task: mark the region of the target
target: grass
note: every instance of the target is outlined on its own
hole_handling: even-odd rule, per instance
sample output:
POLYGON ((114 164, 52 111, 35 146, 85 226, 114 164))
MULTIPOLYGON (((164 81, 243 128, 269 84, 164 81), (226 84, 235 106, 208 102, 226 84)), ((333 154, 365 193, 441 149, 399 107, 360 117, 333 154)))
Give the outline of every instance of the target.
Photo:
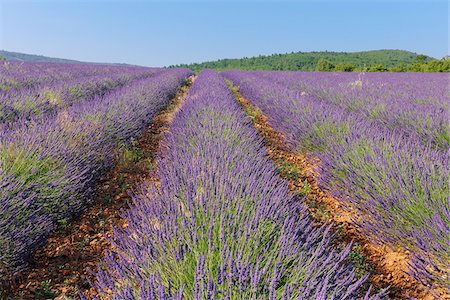
POLYGON ((298 166, 296 165, 281 159, 278 161, 279 165, 278 168, 281 174, 286 177, 292 180, 298 180, 300 177, 301 172, 298 166))
POLYGON ((122 191, 126 191, 128 189, 128 185, 124 176, 122 175, 124 174, 119 174, 117 179, 118 183, 120 186, 122 190, 122 191))
POLYGON ((307 197, 311 194, 312 190, 310 185, 307 179, 305 179, 302 183, 302 189, 301 187, 300 191, 305 197, 307 197))
POLYGON ((349 254, 349 258, 354 264, 356 268, 356 274, 358 278, 362 277, 363 275, 368 273, 369 272, 373 271, 372 267, 367 263, 367 259, 365 255, 362 252, 361 246, 359 243, 355 243, 354 245, 353 243, 352 249, 349 254))
POLYGON ((254 123, 262 114, 262 113, 260 109, 255 107, 250 106, 246 106, 248 107, 245 107, 245 112, 252 120, 254 123))
MULTIPOLYGON (((256 122, 256 121, 262 114, 261 110, 257 107, 252 105, 245 105, 247 106, 242 105, 246 114, 249 116, 252 121, 252 122, 256 122)), ((241 97, 239 91, 238 87, 233 85, 230 81, 226 79, 227 84, 230 86, 233 93, 236 98, 238 99, 241 97)))
POLYGON ((312 213, 314 217, 315 218, 322 221, 322 222, 326 222, 330 219, 330 215, 331 213, 327 208, 326 204, 315 201, 317 200, 313 198, 306 204, 313 210, 312 213))
POLYGON ((56 296, 56 292, 52 291, 52 289, 51 280, 45 280, 41 282, 40 287, 36 290, 35 295, 36 299, 54 299, 56 296))
POLYGON ((67 232, 69 225, 69 221, 66 219, 62 219, 57 221, 57 227, 59 232, 63 233, 67 232))
POLYGON ((80 251, 86 246, 88 245, 90 241, 89 237, 86 237, 82 240, 77 242, 76 245, 77 250, 80 251))
POLYGON ((122 145, 121 149, 122 153, 121 160, 121 164, 127 166, 131 164, 139 162, 142 159, 143 155, 143 150, 137 147, 135 142, 130 143, 132 144, 126 145, 122 145))
POLYGON ((113 203, 114 200, 112 196, 108 194, 104 194, 106 195, 102 195, 101 199, 102 203, 106 204, 107 205, 113 203))

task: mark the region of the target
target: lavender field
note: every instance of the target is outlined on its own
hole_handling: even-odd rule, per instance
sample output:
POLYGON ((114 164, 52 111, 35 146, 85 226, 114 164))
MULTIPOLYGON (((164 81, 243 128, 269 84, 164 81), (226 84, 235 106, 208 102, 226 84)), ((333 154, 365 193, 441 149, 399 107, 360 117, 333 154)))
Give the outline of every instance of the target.
POLYGON ((26 266, 27 258, 33 249, 44 244, 49 234, 55 230, 56 224, 77 215, 88 203, 99 176, 113 164, 113 148, 134 138, 148 125, 154 115, 163 108, 190 74, 189 70, 179 69, 166 71, 141 68, 118 68, 87 66, 76 67, 50 64, 28 65, 6 63, 2 66, 6 71, 1 75, 4 86, 0 107, 5 119, 0 130, 0 195, 1 203, 0 226, 0 273, 5 280, 26 266))
POLYGON ((380 299, 379 295, 362 294, 362 286, 367 276, 357 279, 354 269, 348 260, 349 246, 340 251, 333 246, 333 236, 327 226, 315 227, 303 204, 288 194, 286 183, 277 175, 275 165, 265 157, 265 151, 257 134, 235 100, 233 95, 223 79, 214 71, 203 71, 192 88, 184 105, 173 121, 172 129, 165 138, 165 145, 160 154, 160 187, 144 186, 142 194, 133 196, 133 206, 126 216, 130 223, 126 230, 118 230, 115 235, 114 248, 100 269, 95 285, 102 298, 112 294, 112 299, 337 299, 353 299, 360 295, 365 299, 380 299))
POLYGON ((267 115, 272 126, 284 134, 293 151, 304 152, 320 159, 320 181, 323 188, 329 191, 357 213, 353 220, 373 242, 405 249, 411 253, 412 261, 410 271, 417 280, 428 283, 437 282, 445 286, 449 285, 448 270, 449 257, 448 238, 450 220, 448 163, 450 130, 448 104, 450 99, 448 75, 442 74, 409 74, 301 73, 251 72, 228 71, 223 75, 232 81, 246 97, 267 115))
POLYGON ((182 88, 189 86, 194 74, 190 69, 2 62, 0 66, 0 285, 23 283, 23 272, 33 267, 31 260, 34 251, 45 246, 61 225, 72 222, 91 206, 101 178, 118 164, 117 151, 124 145, 131 145, 155 124, 162 111, 172 109, 175 115, 163 132, 149 170, 156 180, 142 180, 126 192, 132 196, 128 208, 119 214, 125 223, 115 225, 108 236, 109 246, 81 284, 75 288, 74 298, 102 299, 388 299, 397 292, 389 286, 373 282, 369 268, 362 270, 354 246, 332 222, 316 220, 308 207, 306 196, 291 190, 289 178, 282 175, 276 161, 267 156, 271 150, 233 93, 233 87, 267 119, 268 126, 282 135, 291 155, 304 155, 315 163, 316 179, 322 192, 335 198, 351 216, 350 224, 374 246, 384 246, 406 254, 408 268, 403 271, 432 295, 442 295, 449 286, 449 246, 450 218, 448 165, 450 141, 448 76, 436 73, 349 73, 234 71, 216 72, 208 69, 199 73, 179 107, 172 108, 172 100, 182 88))

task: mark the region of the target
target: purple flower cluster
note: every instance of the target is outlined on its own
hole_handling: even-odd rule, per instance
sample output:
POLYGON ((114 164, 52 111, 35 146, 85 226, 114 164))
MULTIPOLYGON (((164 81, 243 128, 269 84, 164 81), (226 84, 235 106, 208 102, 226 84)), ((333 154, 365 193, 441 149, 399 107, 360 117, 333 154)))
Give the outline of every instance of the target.
POLYGON ((333 245, 333 236, 327 227, 314 227, 302 200, 288 193, 287 183, 278 176, 276 167, 267 156, 261 139, 237 103, 223 79, 214 71, 203 71, 192 87, 184 105, 174 118, 170 131, 164 135, 157 162, 159 185, 144 185, 141 191, 133 194, 133 206, 123 214, 129 225, 125 228, 116 228, 113 240, 113 248, 96 273, 96 280, 92 284, 101 299, 309 299, 379 299, 384 292, 374 295, 362 288, 367 276, 357 279, 354 268, 347 258, 352 245, 339 249, 333 245))
POLYGON ((31 250, 43 244, 59 220, 67 219, 76 215, 87 205, 101 174, 113 164, 115 148, 121 143, 126 143, 132 138, 137 137, 159 111, 167 105, 188 76, 192 74, 190 70, 182 69, 173 69, 162 71, 153 77, 136 80, 127 85, 113 91, 104 96, 82 101, 32 122, 18 122, 11 127, 0 129, 0 276, 4 281, 26 266, 26 262, 31 250))
POLYGON ((254 72, 226 71, 223 75, 238 86, 241 93, 266 114, 272 126, 283 133, 294 150, 312 153, 321 159, 321 185, 358 212, 355 222, 373 241, 408 250, 413 260, 410 272, 419 280, 428 284, 437 283, 446 287, 450 281, 448 277, 450 255, 448 249, 448 235, 450 231, 449 204, 448 200, 449 182, 448 164, 449 160, 448 112, 445 108, 449 99, 447 88, 449 78, 444 74, 345 74, 254 72))

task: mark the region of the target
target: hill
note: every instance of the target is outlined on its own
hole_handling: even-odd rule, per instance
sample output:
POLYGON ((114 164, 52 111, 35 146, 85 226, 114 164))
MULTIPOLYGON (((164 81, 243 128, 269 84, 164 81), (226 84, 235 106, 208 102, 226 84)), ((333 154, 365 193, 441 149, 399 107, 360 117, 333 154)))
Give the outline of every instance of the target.
POLYGON ((7 60, 19 61, 38 62, 45 62, 66 63, 84 63, 79 61, 67 59, 56 58, 39 55, 27 54, 15 52, 0 50, 0 57, 4 57, 7 60))
POLYGON ((16 52, 12 52, 3 50, 0 50, 0 59, 5 58, 3 59, 14 61, 38 62, 48 62, 59 63, 82 64, 96 64, 103 65, 126 66, 134 66, 134 65, 123 63, 112 63, 90 62, 84 62, 75 60, 58 58, 49 57, 41 55, 28 54, 16 52))
MULTIPOLYGON (((170 67, 187 67, 197 72, 200 70, 207 68, 218 70, 236 69, 247 70, 275 70, 298 71, 315 71, 319 61, 325 61, 335 65, 340 64, 343 66, 350 65, 360 69, 369 67, 370 66, 381 65, 388 68, 392 68, 401 64, 411 65, 419 54, 413 52, 401 50, 372 50, 374 51, 352 52, 331 52, 327 51, 319 52, 296 52, 284 54, 275 54, 267 56, 247 57, 239 59, 222 59, 215 61, 210 61, 201 63, 185 64, 170 67)), ((426 55, 425 59, 427 62, 434 59, 426 55)))

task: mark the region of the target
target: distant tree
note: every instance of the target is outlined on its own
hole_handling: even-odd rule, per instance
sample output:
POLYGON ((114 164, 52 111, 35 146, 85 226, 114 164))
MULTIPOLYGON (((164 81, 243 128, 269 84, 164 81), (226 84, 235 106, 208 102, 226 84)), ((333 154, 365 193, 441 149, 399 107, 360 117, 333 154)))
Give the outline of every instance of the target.
POLYGON ((409 71, 414 72, 425 72, 426 70, 426 65, 425 63, 415 62, 410 66, 409 71))
POLYGON ((433 60, 429 62, 425 65, 425 71, 428 72, 450 72, 450 59, 443 59, 439 60, 433 60))
POLYGON ((343 72, 351 72, 355 70, 356 68, 356 66, 352 64, 348 63, 339 63, 335 65, 334 71, 343 72))
MULTIPOLYGON (((378 50, 353 53, 323 51, 321 52, 296 52, 288 54, 284 54, 260 55, 256 57, 250 57, 239 59, 224 59, 216 61, 205 62, 197 65, 180 65, 180 67, 187 67, 197 71, 205 68, 209 68, 219 70, 231 69, 250 70, 279 70, 302 71, 312 71, 316 70, 325 71, 351 71, 350 65, 354 66, 353 71, 368 71, 368 66, 373 66, 379 64, 384 68, 373 68, 370 70, 375 72, 384 71, 415 71, 422 72, 441 69, 440 63, 437 65, 427 65, 432 58, 424 55, 418 55, 412 52, 397 50, 378 50), (417 64, 412 69, 410 69, 414 62, 417 64), (402 63, 406 63, 407 69, 402 63)), ((441 64, 445 65, 445 62, 441 64)))
POLYGON ((2 56, 0 56, 0 62, 2 60, 6 60, 6 58, 2 56))
POLYGON ((417 55, 414 59, 412 64, 409 69, 409 71, 416 72, 426 72, 427 70, 427 65, 426 61, 427 57, 424 55, 417 55))
POLYGON ((421 55, 417 55, 415 58, 413 63, 417 63, 422 64, 426 62, 427 58, 427 56, 420 54, 421 55))
POLYGON ((315 70, 318 71, 324 72, 328 72, 333 71, 334 67, 334 65, 325 59, 324 58, 320 58, 317 63, 316 66, 315 70))
POLYGON ((402 62, 396 66, 392 68, 391 69, 392 72, 406 72, 408 71, 408 67, 406 63, 402 62))
POLYGON ((386 67, 381 64, 377 64, 370 66, 367 71, 370 72, 386 72, 389 70, 386 67))

